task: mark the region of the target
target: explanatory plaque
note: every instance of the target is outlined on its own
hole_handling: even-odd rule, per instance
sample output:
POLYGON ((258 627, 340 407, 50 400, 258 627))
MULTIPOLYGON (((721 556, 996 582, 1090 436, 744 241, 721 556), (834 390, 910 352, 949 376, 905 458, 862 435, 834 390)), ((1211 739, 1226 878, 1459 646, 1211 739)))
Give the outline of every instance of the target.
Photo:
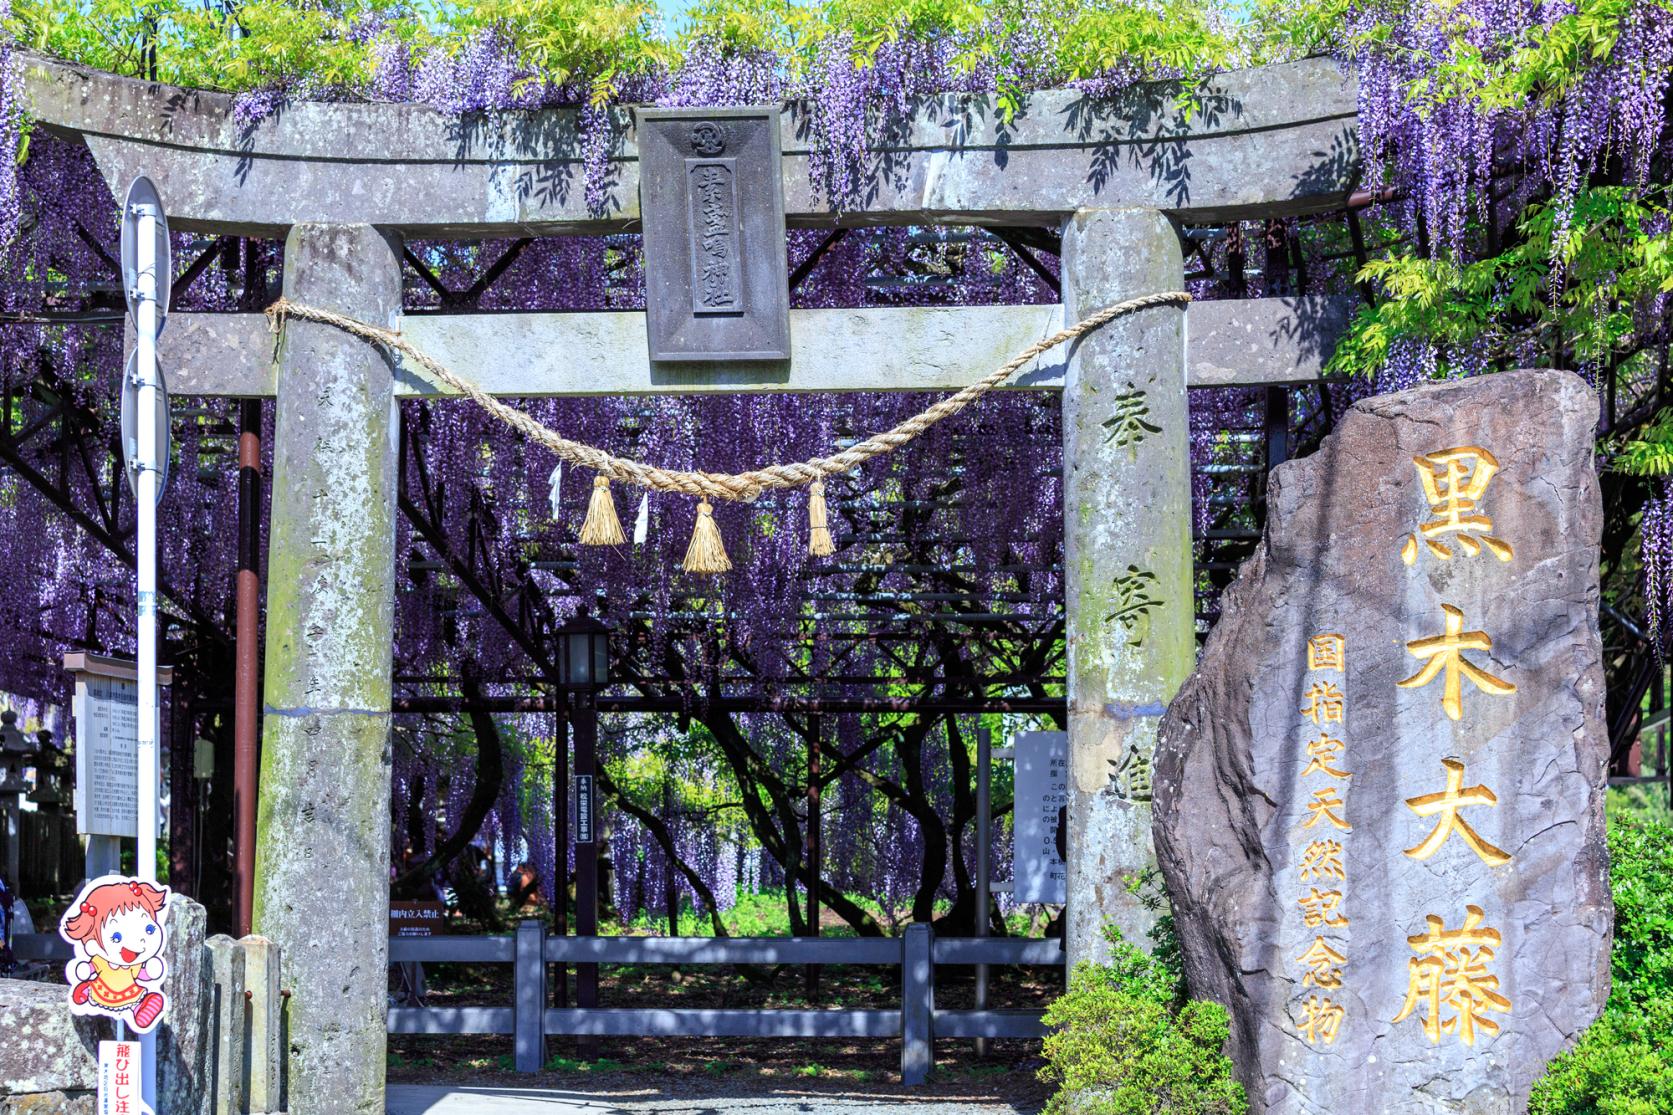
POLYGON ((1068 741, 1066 731, 1028 731, 1017 734, 1014 741, 1013 846, 1013 902, 1064 904, 1067 896, 1067 867, 1059 849, 1068 794, 1068 741))
MULTIPOLYGON (((136 834, 137 790, 138 685, 133 662, 90 654, 74 653, 65 656, 64 665, 76 678, 72 709, 76 771, 74 798, 78 833, 91 836, 134 838, 136 834)), ((169 685, 172 672, 165 666, 158 671, 159 685, 169 685)))
POLYGON ((1597 399, 1576 375, 1518 370, 1358 402, 1317 453, 1274 470, 1264 541, 1231 587, 1198 669, 1165 716, 1155 766, 1155 833, 1194 992, 1223 1002, 1233 1014, 1232 1050, 1256 1113, 1521 1113, 1541 1068, 1595 1017, 1607 996, 1610 907, 1603 819, 1606 740, 1597 614, 1600 499, 1592 453, 1597 399))

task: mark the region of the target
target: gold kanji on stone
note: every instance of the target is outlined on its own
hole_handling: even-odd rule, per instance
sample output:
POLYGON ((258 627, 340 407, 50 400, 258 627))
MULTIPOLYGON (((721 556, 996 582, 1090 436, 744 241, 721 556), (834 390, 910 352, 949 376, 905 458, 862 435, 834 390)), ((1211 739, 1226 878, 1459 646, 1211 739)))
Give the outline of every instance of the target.
POLYGON ((1342 722, 1345 706, 1345 695, 1331 682, 1315 682, 1304 694, 1305 703, 1299 711, 1316 725, 1342 722))
POLYGON ((1302 1018, 1297 1027, 1309 1043, 1334 1044, 1345 1016, 1345 1009, 1327 998, 1322 998, 1315 993, 1302 1003, 1302 1018))
POLYGON ((1488 865, 1496 867, 1511 862, 1511 855, 1482 838, 1459 814, 1460 808, 1477 805, 1496 806, 1498 797, 1487 786, 1479 784, 1468 788, 1463 787, 1464 763, 1453 759, 1443 759, 1446 775, 1445 787, 1442 791, 1406 799, 1406 803, 1418 817, 1438 817, 1435 827, 1419 845, 1405 850, 1404 855, 1420 860, 1428 859, 1438 851, 1452 832, 1457 832, 1461 839, 1488 865))
POLYGON ((1485 1012, 1510 1013, 1511 1000, 1498 993, 1499 979, 1486 970, 1502 940, 1498 930, 1481 925, 1486 913, 1478 906, 1468 904, 1463 925, 1457 930, 1445 930, 1442 916, 1426 915, 1427 932, 1408 937, 1409 946, 1420 954, 1409 961, 1408 990, 1405 1003, 1393 1022, 1398 1024, 1420 1007, 1424 1010, 1423 1029, 1431 1042, 1438 1044, 1443 1034, 1455 1036, 1467 1046, 1473 1046, 1478 1030, 1490 1037, 1500 1031, 1497 1022, 1483 1016, 1485 1012), (1443 1018, 1443 1010, 1453 1013, 1443 1018))
POLYGON ((1314 942, 1295 960, 1305 968, 1302 980, 1303 986, 1316 986, 1322 988, 1339 988, 1342 984, 1341 966, 1347 963, 1346 955, 1336 950, 1320 936, 1316 936, 1314 942))
POLYGON ((1324 633, 1308 639, 1308 670, 1345 672, 1345 638, 1340 633, 1324 633))
POLYGON ((1319 880, 1345 881, 1346 873, 1342 857, 1343 845, 1337 840, 1319 840, 1308 844, 1304 850, 1298 872, 1300 878, 1304 883, 1319 880))
POLYGON ((1484 631, 1463 631, 1464 618, 1461 609, 1443 603, 1444 634, 1419 639, 1406 644, 1410 654, 1428 660, 1415 675, 1395 683, 1402 688, 1418 688, 1426 685, 1444 672, 1441 706, 1451 719, 1459 720, 1462 713, 1462 680, 1467 679, 1483 692, 1501 696, 1516 693, 1516 685, 1492 675, 1468 661, 1464 656, 1464 651, 1490 651, 1493 641, 1484 631))
POLYGON ((1322 790, 1315 791, 1312 799, 1308 804, 1309 817, 1301 823, 1302 828, 1312 828, 1322 820, 1326 820, 1335 827, 1344 832, 1352 831, 1350 826, 1339 812, 1345 808, 1345 803, 1340 798, 1335 787, 1328 787, 1322 790))
POLYGON ((1316 928, 1323 926, 1334 927, 1347 927, 1351 920, 1337 912, 1343 899, 1343 892, 1335 890, 1322 892, 1316 887, 1311 887, 1308 894, 1297 899, 1297 903, 1301 908, 1305 927, 1316 928))
POLYGON ((1345 750, 1345 742, 1324 732, 1318 739, 1307 741, 1306 750, 1310 760, 1302 772, 1302 777, 1314 773, 1322 773, 1339 779, 1351 777, 1351 772, 1336 767, 1332 765, 1345 750))
POLYGON ((1479 504, 1491 479, 1501 468, 1489 451, 1477 446, 1464 446, 1413 457, 1432 518, 1420 524, 1417 532, 1407 537, 1400 552, 1406 565, 1417 562, 1419 538, 1434 556, 1447 561, 1455 555, 1443 537, 1454 536, 1457 544, 1468 556, 1478 555, 1484 547, 1503 563, 1512 560, 1513 546, 1489 533, 1494 529, 1492 519, 1481 511, 1479 504))

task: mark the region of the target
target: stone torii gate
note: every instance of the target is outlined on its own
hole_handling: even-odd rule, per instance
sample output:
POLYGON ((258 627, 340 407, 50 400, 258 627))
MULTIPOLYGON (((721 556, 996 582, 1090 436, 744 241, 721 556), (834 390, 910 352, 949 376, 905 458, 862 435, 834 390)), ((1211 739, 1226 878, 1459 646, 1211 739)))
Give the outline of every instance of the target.
MULTIPOLYGON (((627 112, 615 118, 606 216, 587 211, 576 112, 558 109, 455 118, 415 105, 294 103, 254 128, 237 123, 231 97, 128 79, 25 55, 26 98, 40 126, 84 139, 114 192, 142 172, 156 182, 177 230, 286 238, 283 292, 290 299, 388 327, 497 395, 518 396, 713 391, 918 390, 961 387, 1035 340, 1110 303, 1183 286, 1180 223, 1210 223, 1338 210, 1357 181, 1355 90, 1330 61, 1312 60, 1218 77, 1188 116, 1165 85, 1098 102, 1064 89, 1033 94, 1015 120, 1001 124, 989 97, 953 94, 919 101, 865 207, 837 212, 813 193, 795 105, 783 109, 782 179, 787 223, 795 228, 933 224, 1062 227, 1061 306, 792 310, 790 360, 778 364, 651 364, 643 313, 402 315, 402 239, 588 234, 636 230, 640 207, 636 133, 627 112)), ((291 320, 278 347, 261 314, 175 314, 159 348, 176 394, 277 399, 255 928, 281 944, 287 964, 292 1111, 371 1112, 383 1110, 396 474, 397 399, 446 392, 375 348, 326 326, 291 320)), ((1017 376, 1014 387, 1062 392, 1070 765, 1068 959, 1099 957, 1107 921, 1136 936, 1149 924, 1123 883, 1152 860, 1149 802, 1124 795, 1111 773, 1129 755, 1147 760, 1161 714, 1195 662, 1187 387, 1314 380, 1348 309, 1337 300, 1300 298, 1197 303, 1122 317, 1017 376), (1158 433, 1118 446, 1101 425, 1120 407, 1139 407, 1158 433)))

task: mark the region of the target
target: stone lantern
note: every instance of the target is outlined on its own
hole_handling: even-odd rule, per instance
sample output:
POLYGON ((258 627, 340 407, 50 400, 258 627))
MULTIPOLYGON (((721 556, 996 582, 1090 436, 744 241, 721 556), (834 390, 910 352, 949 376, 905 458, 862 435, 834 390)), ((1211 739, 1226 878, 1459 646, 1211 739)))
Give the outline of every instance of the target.
POLYGON ((19 884, 21 829, 20 799, 27 788, 23 774, 35 754, 35 743, 16 727, 17 714, 9 709, 0 713, 0 816, 3 820, 4 858, 3 863, 4 877, 15 891, 19 884))
POLYGON ((20 796, 26 789, 24 774, 35 752, 35 744, 21 731, 16 727, 17 713, 9 709, 0 713, 0 795, 20 796))
POLYGON ((62 813, 71 799, 66 783, 68 777, 67 762, 68 757, 52 744, 52 732, 42 728, 38 733, 35 786, 28 796, 41 812, 62 813))

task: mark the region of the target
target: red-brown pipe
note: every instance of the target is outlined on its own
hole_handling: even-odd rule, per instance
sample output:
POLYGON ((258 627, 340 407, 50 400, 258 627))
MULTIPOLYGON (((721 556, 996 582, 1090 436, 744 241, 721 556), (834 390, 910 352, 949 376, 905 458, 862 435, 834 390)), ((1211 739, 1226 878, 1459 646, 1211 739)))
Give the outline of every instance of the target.
POLYGON ((261 403, 257 400, 245 400, 240 403, 238 565, 236 587, 236 668, 234 702, 234 787, 236 926, 239 937, 252 932, 258 779, 257 775, 259 726, 260 594, 259 561, 262 482, 261 469, 261 403))

